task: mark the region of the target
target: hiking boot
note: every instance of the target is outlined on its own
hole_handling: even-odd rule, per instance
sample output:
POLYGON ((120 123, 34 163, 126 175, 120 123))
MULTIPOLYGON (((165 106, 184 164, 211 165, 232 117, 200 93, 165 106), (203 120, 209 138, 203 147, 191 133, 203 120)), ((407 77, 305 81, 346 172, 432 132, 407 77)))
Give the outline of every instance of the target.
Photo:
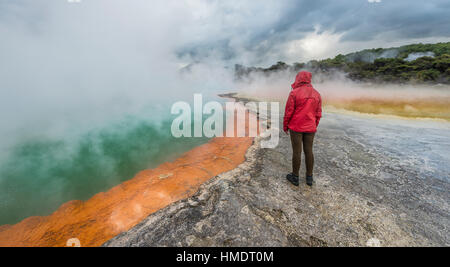
POLYGON ((313 186, 313 181, 314 183, 313 176, 307 176, 306 178, 306 182, 308 186, 313 186))
POLYGON ((293 184, 295 186, 299 186, 299 177, 291 173, 292 174, 289 174, 286 176, 287 180, 293 184))

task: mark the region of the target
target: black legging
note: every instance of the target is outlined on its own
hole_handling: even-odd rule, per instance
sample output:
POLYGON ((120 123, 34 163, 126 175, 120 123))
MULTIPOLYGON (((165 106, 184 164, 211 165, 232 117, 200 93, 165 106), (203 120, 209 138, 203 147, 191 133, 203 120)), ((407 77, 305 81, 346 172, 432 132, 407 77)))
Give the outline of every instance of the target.
POLYGON ((301 164, 302 144, 305 155, 305 159, 307 172, 307 176, 313 176, 314 162, 313 146, 315 135, 315 133, 298 133, 290 130, 291 141, 293 150, 292 167, 293 165, 293 174, 299 176, 299 173, 301 164))

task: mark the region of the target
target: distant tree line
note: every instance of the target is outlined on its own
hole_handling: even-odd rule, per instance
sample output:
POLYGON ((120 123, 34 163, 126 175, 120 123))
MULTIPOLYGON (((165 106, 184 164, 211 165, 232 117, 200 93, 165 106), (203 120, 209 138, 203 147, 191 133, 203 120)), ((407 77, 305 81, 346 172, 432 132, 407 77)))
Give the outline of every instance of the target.
POLYGON ((258 72, 268 74, 280 71, 289 71, 296 72, 302 70, 307 70, 314 73, 331 74, 336 71, 340 71, 346 74, 348 78, 356 81, 371 82, 422 83, 439 83, 450 84, 450 42, 446 43, 428 44, 416 44, 404 46, 396 48, 382 49, 369 49, 345 55, 339 55, 334 58, 317 61, 316 59, 306 63, 296 63, 289 65, 283 62, 280 62, 268 68, 247 67, 240 65, 235 66, 236 77, 240 79, 248 75, 253 72, 258 72))

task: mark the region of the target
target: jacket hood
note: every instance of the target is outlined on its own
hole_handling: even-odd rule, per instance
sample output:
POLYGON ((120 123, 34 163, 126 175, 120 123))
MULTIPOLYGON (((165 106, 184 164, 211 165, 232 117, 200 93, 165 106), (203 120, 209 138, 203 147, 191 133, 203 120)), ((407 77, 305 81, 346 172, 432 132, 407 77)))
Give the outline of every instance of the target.
POLYGON ((312 76, 311 72, 303 71, 297 74, 295 82, 292 85, 292 89, 295 89, 299 87, 304 85, 308 85, 311 84, 312 76))

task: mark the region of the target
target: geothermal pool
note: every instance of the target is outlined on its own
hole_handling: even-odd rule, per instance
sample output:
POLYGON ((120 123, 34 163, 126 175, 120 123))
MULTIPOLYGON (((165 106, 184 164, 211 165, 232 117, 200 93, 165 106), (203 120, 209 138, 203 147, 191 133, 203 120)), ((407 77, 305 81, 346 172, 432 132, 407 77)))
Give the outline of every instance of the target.
POLYGON ((169 119, 156 123, 138 116, 130 116, 122 121, 115 122, 100 129, 91 130, 71 139, 44 137, 36 137, 23 140, 4 152, 4 159, 0 165, 0 225, 9 224, 14 224, 30 216, 36 216, 49 215, 65 202, 73 200, 87 200, 99 192, 103 192, 119 184, 132 178, 140 171, 153 168, 163 163, 174 159, 193 148, 206 143, 210 139, 204 138, 183 138, 177 139, 172 136, 170 130, 172 121, 169 119))
MULTIPOLYGON (((128 230, 140 222, 149 215, 176 201, 192 196, 202 184, 217 175, 234 169, 245 160, 245 153, 254 140, 250 136, 240 138, 213 138, 203 145, 197 146, 173 161, 164 163, 155 168, 141 171, 131 179, 120 184, 103 193, 99 193, 86 201, 68 201, 49 216, 30 217, 14 225, 8 225, 0 226, 0 246, 65 246, 68 241, 76 239, 83 246, 98 246, 124 231, 128 230)), ((178 139, 186 148, 187 144, 184 139, 178 139)), ((149 139, 143 143, 154 141, 149 139)), ((160 150, 167 152, 165 147, 160 150)), ((170 148, 169 144, 162 144, 170 148)), ((202 142, 203 138, 196 141, 202 142)), ((175 156, 178 152, 170 155, 175 156)))

